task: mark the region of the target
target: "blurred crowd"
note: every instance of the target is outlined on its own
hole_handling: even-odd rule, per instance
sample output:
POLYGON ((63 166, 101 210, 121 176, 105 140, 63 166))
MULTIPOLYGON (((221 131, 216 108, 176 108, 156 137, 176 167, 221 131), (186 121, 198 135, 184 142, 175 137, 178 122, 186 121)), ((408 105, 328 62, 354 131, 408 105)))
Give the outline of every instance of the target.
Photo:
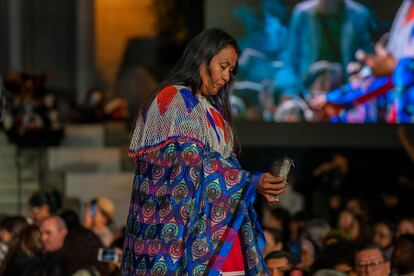
POLYGON ((2 74, 2 86, 3 105, 1 109, 2 120, 0 122, 2 127, 7 134, 10 141, 22 146, 57 146, 61 141, 64 134, 64 124, 69 123, 103 123, 109 121, 127 121, 129 117, 129 112, 127 103, 125 99, 121 97, 110 96, 101 87, 94 87, 90 88, 84 101, 78 104, 74 101, 69 101, 57 96, 57 93, 47 88, 47 82, 50 77, 46 74, 34 74, 23 71, 6 70, 2 74))
POLYGON ((338 153, 333 155, 331 159, 321 163, 314 167, 307 181, 308 190, 299 193, 295 189, 295 177, 289 176, 288 180, 289 186, 277 207, 268 206, 259 200, 258 210, 262 220, 266 245, 264 252, 265 260, 271 275, 335 275, 339 276, 352 275, 414 275, 414 211, 412 207, 412 201, 414 193, 414 182, 410 173, 399 175, 396 185, 386 188, 382 187, 377 183, 375 189, 371 186, 374 182, 357 181, 348 157, 338 153), (364 197, 362 189, 368 189, 370 197, 364 197), (363 188, 360 184, 369 184, 363 188))
POLYGON ((234 11, 234 16, 243 22, 245 34, 239 39, 242 50, 239 71, 239 81, 235 83, 232 102, 234 114, 240 119, 285 122, 299 122, 370 123, 376 122, 397 123, 413 123, 413 72, 412 67, 414 52, 412 36, 413 20, 411 16, 414 3, 409 0, 403 1, 391 27, 382 35, 371 11, 357 1, 349 0, 305 0, 295 6, 289 20, 285 16, 288 12, 282 1, 263 0, 259 13, 246 6, 237 7, 234 11), (380 37, 377 42, 373 37, 380 37))
MULTIPOLYGON (((296 174, 288 176, 288 187, 277 206, 268 206, 265 200, 259 197, 256 201, 258 214, 263 226, 266 245, 264 252, 265 259, 270 275, 333 275, 337 276, 354 275, 412 275, 414 271, 414 210, 411 205, 414 192, 414 182, 410 174, 399 176, 398 183, 389 189, 366 187, 370 192, 371 198, 362 197, 352 178, 353 170, 347 157, 339 153, 314 167, 307 180, 308 191, 297 192, 296 174)), ((120 264, 124 239, 124 227, 114 225, 115 203, 108 197, 99 197, 86 202, 71 202, 61 197, 60 193, 53 191, 39 191, 32 195, 27 204, 29 212, 28 217, 0 215, 0 275, 120 275, 120 264)), ((275 166, 271 163, 271 170, 277 170, 275 166)))
POLYGON ((1 216, 0 221, 0 275, 76 275, 120 275, 120 262, 122 254, 123 236, 123 228, 117 229, 112 226, 115 209, 113 201, 105 197, 100 197, 88 202, 78 210, 62 207, 62 201, 58 193, 41 191, 32 195, 28 203, 30 213, 28 217, 18 216, 1 216))

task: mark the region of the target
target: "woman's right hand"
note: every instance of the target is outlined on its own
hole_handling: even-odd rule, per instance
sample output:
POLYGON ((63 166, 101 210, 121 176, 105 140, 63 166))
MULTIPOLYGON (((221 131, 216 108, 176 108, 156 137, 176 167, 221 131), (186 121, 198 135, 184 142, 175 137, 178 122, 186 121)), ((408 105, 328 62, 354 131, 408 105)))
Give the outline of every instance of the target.
POLYGON ((285 188, 287 184, 286 179, 285 177, 273 176, 272 174, 268 173, 264 173, 261 177, 257 186, 257 191, 265 197, 269 205, 270 204, 279 202, 279 198, 278 196, 283 193, 285 188))

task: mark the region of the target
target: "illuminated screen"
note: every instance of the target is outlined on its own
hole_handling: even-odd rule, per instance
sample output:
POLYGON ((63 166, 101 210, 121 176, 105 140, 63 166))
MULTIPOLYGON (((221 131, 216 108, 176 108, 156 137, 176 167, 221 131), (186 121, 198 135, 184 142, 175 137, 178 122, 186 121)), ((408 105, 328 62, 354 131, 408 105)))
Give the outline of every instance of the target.
POLYGON ((410 7, 404 14, 400 12, 399 20, 395 18, 402 1, 381 1, 310 0, 301 1, 275 0, 205 0, 205 28, 218 27, 227 31, 237 38, 242 53, 239 60, 238 78, 234 85, 231 102, 234 115, 238 120, 278 122, 323 122, 360 124, 367 123, 411 123, 414 119, 414 91, 409 80, 414 78, 414 64, 409 60, 403 65, 404 54, 414 33, 414 16, 410 16, 410 7), (390 64, 373 67, 368 66, 368 58, 372 61, 372 54, 382 58, 390 64), (401 21, 396 32, 390 32, 394 21, 401 21))

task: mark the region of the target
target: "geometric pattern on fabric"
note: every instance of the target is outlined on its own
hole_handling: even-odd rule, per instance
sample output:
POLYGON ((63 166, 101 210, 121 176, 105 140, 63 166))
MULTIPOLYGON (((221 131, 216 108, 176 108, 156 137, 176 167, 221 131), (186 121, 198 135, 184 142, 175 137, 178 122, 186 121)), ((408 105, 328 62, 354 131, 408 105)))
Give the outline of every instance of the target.
POLYGON ((225 158, 230 157, 233 153, 233 138, 230 125, 224 120, 222 115, 214 108, 206 97, 200 96, 195 96, 191 90, 187 87, 179 85, 169 85, 162 89, 151 104, 145 114, 145 118, 142 112, 138 117, 130 146, 130 155, 135 156, 140 151, 144 152, 149 148, 155 150, 161 147, 167 142, 172 139, 179 139, 192 140, 209 147, 212 151, 217 151, 225 158), (207 112, 212 119, 212 123, 208 121, 207 112), (219 129, 215 127, 218 125, 219 129))
POLYGON ((232 153, 232 137, 229 125, 205 97, 196 97, 186 86, 168 86, 159 93, 147 112, 147 118, 138 117, 129 153, 135 160, 136 167, 131 199, 127 220, 122 271, 126 275, 217 275, 221 268, 231 248, 236 235, 240 235, 240 241, 247 275, 255 275, 264 269, 264 262, 261 252, 264 247, 264 237, 253 207, 253 203, 256 196, 256 186, 261 174, 247 172, 241 169, 239 163, 232 153), (214 123, 209 122, 208 113, 214 123))
POLYGON ((125 275, 217 275, 229 252, 236 235, 240 233, 242 250, 247 274, 253 275, 263 270, 263 259, 261 255, 261 249, 264 245, 260 227, 253 209, 256 185, 260 175, 248 173, 240 169, 237 160, 232 158, 224 159, 217 153, 207 152, 195 143, 172 141, 161 149, 144 154, 138 158, 127 222, 122 269, 125 275))

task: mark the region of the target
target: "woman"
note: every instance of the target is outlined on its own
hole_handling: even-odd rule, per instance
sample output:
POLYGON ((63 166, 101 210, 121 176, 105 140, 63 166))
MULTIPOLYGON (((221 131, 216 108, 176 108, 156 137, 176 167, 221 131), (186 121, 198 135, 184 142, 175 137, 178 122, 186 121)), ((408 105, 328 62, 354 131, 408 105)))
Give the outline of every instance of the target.
POLYGON ((10 259, 5 269, 1 275, 8 276, 8 275, 13 276, 21 275, 22 276, 30 275, 32 276, 41 275, 42 261, 42 251, 41 234, 38 226, 34 225, 27 225, 21 232, 18 238, 18 245, 12 254, 11 253, 10 259))
POLYGON ((136 170, 124 244, 123 273, 128 275, 151 274, 163 274, 216 275, 220 272, 237 271, 248 274, 256 274, 265 268, 261 251, 264 246, 264 238, 253 207, 257 189, 271 204, 277 201, 285 186, 285 178, 275 177, 268 173, 250 173, 242 170, 234 155, 236 143, 233 139, 229 102, 229 90, 237 70, 237 63, 240 51, 234 38, 219 29, 211 29, 203 32, 191 41, 167 80, 155 90, 148 102, 141 110, 132 139, 129 154, 136 159, 136 170))

